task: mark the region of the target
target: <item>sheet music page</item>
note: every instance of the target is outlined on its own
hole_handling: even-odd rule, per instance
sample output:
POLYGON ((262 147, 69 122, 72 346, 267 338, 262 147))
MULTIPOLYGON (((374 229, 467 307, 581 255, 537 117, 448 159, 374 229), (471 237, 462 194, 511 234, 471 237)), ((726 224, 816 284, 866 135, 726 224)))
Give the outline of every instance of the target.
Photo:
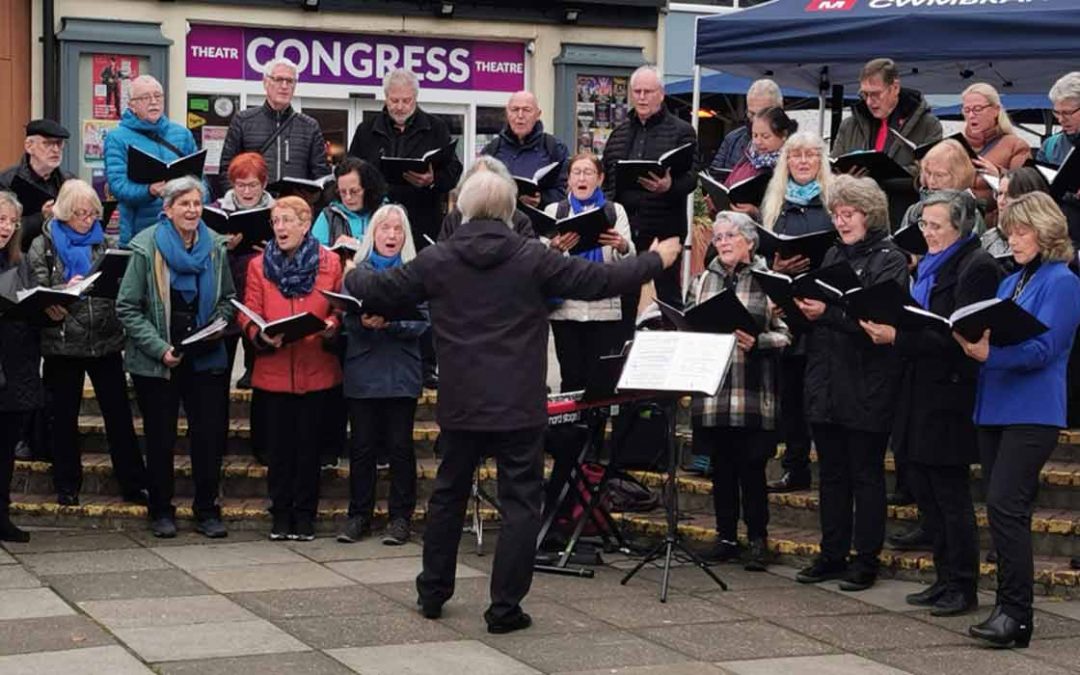
POLYGON ((637 332, 617 387, 618 391, 635 390, 685 392, 697 392, 713 396, 718 391, 726 376, 736 342, 734 335, 664 331, 644 331, 637 332))

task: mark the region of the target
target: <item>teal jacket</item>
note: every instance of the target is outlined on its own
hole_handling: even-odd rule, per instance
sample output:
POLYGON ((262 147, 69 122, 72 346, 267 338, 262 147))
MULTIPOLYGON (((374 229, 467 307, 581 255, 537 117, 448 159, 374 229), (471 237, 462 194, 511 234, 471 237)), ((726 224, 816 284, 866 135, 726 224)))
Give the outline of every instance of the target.
MULTIPOLYGON (((133 253, 120 286, 115 309, 125 328, 127 339, 124 355, 126 370, 134 375, 169 379, 169 370, 161 360, 169 349, 170 294, 170 273, 164 258, 157 249, 154 236, 157 227, 170 226, 166 221, 145 229, 132 239, 129 246, 133 253)), ((235 297, 234 285, 228 264, 225 237, 211 231, 215 244, 210 256, 218 282, 218 302, 212 320, 220 316, 231 323, 236 310, 229 300, 235 297)))

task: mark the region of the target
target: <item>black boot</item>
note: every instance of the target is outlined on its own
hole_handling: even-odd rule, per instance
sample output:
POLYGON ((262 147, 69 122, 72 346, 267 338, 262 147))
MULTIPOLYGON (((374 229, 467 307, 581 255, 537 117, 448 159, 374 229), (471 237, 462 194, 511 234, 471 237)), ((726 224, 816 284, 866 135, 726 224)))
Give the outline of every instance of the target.
POLYGON ((985 640, 995 645, 1003 647, 1025 648, 1029 646, 1033 625, 1031 618, 1020 621, 1001 611, 996 617, 981 624, 969 627, 969 634, 977 638, 985 640))
POLYGON ((996 604, 991 613, 983 622, 974 625, 970 628, 985 630, 1002 612, 1002 606, 996 604))
POLYGON ((782 493, 805 490, 811 488, 811 480, 809 476, 804 477, 795 475, 790 472, 785 472, 781 478, 767 483, 767 488, 769 492, 778 493, 782 493))
POLYGON ((950 589, 935 602, 930 612, 931 616, 940 617, 958 616, 977 610, 978 606, 977 594, 974 590, 964 592, 950 589))
POLYGON ((1070 567, 1075 570, 1080 569, 1080 556, 1076 556, 1071 558, 1070 563, 1070 567))
POLYGON ((887 540, 891 548, 895 550, 904 551, 924 550, 929 551, 933 549, 933 536, 921 526, 917 526, 905 532, 897 533, 889 536, 887 540))
POLYGON ((948 590, 947 585, 944 581, 938 580, 934 584, 919 592, 910 594, 905 597, 907 604, 915 606, 933 606, 948 590))
POLYGON ((766 540, 765 538, 750 540, 749 547, 747 553, 744 559, 744 568, 746 571, 759 572, 763 572, 767 570, 769 553, 766 540))
POLYGON ((6 513, 0 515, 0 541, 5 541, 19 543, 26 543, 30 541, 30 534, 13 524, 6 513))

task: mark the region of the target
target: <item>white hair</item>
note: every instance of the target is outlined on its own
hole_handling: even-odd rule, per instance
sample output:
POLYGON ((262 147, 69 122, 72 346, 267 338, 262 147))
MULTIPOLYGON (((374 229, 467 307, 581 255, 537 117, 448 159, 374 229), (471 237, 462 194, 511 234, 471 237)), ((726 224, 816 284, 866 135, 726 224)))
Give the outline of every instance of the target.
POLYGON ((752 83, 747 92, 746 97, 760 97, 767 98, 772 101, 772 107, 783 107, 783 96, 780 88, 775 81, 765 78, 756 80, 752 83))
POLYGON ((383 88, 384 94, 388 95, 390 88, 396 85, 404 84, 410 87, 417 96, 419 93, 419 81, 415 73, 405 68, 396 68, 387 73, 383 80, 383 88))
POLYGON ((651 73, 656 79, 659 85, 661 91, 664 91, 664 86, 663 79, 655 66, 651 65, 644 65, 637 68, 630 77, 629 82, 631 87, 633 87, 634 81, 641 75, 651 73))
POLYGON ((374 238, 375 231, 379 225, 395 214, 399 217, 404 233, 404 240, 401 250, 401 263, 408 263, 416 257, 416 251, 411 232, 411 227, 406 210, 402 206, 395 204, 385 204, 377 209, 372 216, 364 233, 359 249, 354 257, 356 261, 366 260, 375 249, 374 238))
POLYGON ((1049 92, 1049 97, 1052 102, 1056 103, 1071 99, 1080 102, 1080 71, 1073 71, 1063 76, 1054 83, 1049 92))
POLYGON ((509 170, 501 160, 489 155, 481 155, 476 157, 473 163, 463 174, 460 179, 456 188, 459 192, 467 181, 474 175, 479 172, 486 170, 497 174, 510 182, 514 182, 513 177, 509 170))
POLYGON ((502 221, 512 228, 511 219, 516 208, 517 194, 516 184, 491 171, 481 171, 469 178, 462 187, 456 204, 462 213, 462 224, 473 220, 493 219, 502 221))
POLYGON ((759 242, 759 238, 755 221, 749 216, 741 212, 729 211, 722 211, 717 214, 712 227, 715 234, 716 228, 722 224, 729 224, 735 227, 739 233, 749 243, 752 255, 757 250, 759 242))
POLYGON ((291 70, 295 79, 299 80, 299 69, 297 64, 291 60, 285 57, 277 57, 264 64, 263 71, 264 78, 270 78, 274 70, 279 67, 285 67, 291 70))
POLYGON ((137 85, 151 85, 163 90, 163 87, 159 81, 154 77, 148 74, 144 74, 132 79, 131 83, 132 89, 137 85))
POLYGON ((169 207, 174 203, 176 199, 185 194, 194 190, 198 191, 201 199, 206 197, 206 192, 205 187, 202 181, 192 176, 185 176, 173 179, 167 182, 164 187, 162 193, 163 206, 169 207))

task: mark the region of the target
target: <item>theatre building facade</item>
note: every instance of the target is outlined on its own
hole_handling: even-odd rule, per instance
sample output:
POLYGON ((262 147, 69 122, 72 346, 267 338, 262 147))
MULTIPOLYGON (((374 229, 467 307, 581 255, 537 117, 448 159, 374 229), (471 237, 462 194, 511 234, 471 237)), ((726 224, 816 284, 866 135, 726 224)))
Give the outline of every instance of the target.
POLYGON ((297 62, 300 71, 294 107, 319 120, 332 155, 343 153, 360 121, 383 108, 382 76, 400 65, 415 71, 421 80, 420 105, 448 122, 466 164, 502 128, 504 103, 511 92, 525 88, 537 93, 546 129, 562 138, 570 148, 601 151, 611 129, 628 114, 629 72, 663 52, 660 16, 663 0, 512 2, 495 0, 460 2, 318 0, 242 0, 209 2, 141 0, 45 0, 31 3, 30 115, 56 117, 73 132, 65 167, 103 188, 103 137, 116 125, 130 95, 130 80, 149 73, 164 83, 168 117, 189 127, 200 145, 208 149, 207 172, 215 173, 228 122, 237 111, 263 104, 262 66, 277 56, 297 62))

